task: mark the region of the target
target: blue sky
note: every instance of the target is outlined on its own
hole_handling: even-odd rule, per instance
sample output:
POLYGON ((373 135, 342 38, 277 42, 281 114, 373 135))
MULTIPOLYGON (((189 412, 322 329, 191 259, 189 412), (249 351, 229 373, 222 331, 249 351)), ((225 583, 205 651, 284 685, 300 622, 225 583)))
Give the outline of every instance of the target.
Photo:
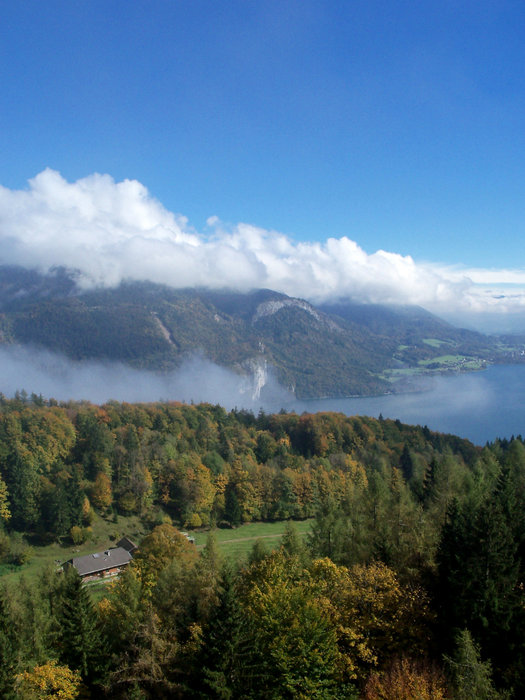
MULTIPOLYGON (((465 269, 514 269, 522 283, 525 200, 525 3, 507 0, 440 0, 435 2, 274 0, 213 2, 202 0, 89 0, 37 2, 26 0, 1 4, 0 184, 10 192, 28 189, 28 180, 50 167, 70 184, 96 173, 107 173, 117 182, 137 179, 170 212, 183 214, 197 233, 218 235, 205 221, 216 215, 231 232, 241 222, 284 234, 296 245, 347 237, 370 255, 381 249, 422 262, 465 269)), ((503 284, 508 278, 500 272, 493 278, 503 284)))

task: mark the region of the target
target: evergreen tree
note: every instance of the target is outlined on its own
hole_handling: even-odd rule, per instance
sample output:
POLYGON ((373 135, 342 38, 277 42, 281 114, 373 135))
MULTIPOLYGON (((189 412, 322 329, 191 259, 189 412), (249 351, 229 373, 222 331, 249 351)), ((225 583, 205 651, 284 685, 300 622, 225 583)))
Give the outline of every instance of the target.
POLYGON ((60 475, 55 485, 43 500, 42 509, 42 518, 49 532, 53 532, 57 535, 62 536, 69 532, 73 523, 71 516, 71 506, 70 502, 71 494, 69 479, 66 475, 60 475))
POLYGON ((412 456, 410 450, 406 443, 401 454, 399 465, 405 482, 409 483, 413 476, 414 472, 414 464, 412 456))
POLYGON ((225 492, 225 497, 224 516, 226 521, 229 522, 232 527, 240 526, 242 514, 235 486, 234 484, 228 483, 225 492))
POLYGON ((240 630, 242 623, 241 613, 235 588, 235 572, 229 564, 223 568, 220 594, 218 603, 203 631, 202 647, 197 659, 193 683, 195 690, 199 697, 229 700, 233 697, 237 672, 240 630))
POLYGON ((262 539, 258 538, 254 543, 252 547, 248 557, 248 561, 249 565, 255 564, 260 562, 264 560, 270 553, 266 544, 262 539))
POLYGON ((469 629, 480 646, 484 657, 492 659, 497 676, 501 679, 509 665, 516 664, 515 628, 523 629, 523 615, 519 597, 518 580, 519 565, 511 529, 505 518, 498 500, 488 500, 479 507, 475 504, 465 503, 461 508, 456 502, 449 512, 448 521, 444 528, 439 553, 439 578, 438 599, 441 605, 440 616, 442 627, 449 642, 454 630, 469 629))
POLYGON ((468 630, 463 630, 456 635, 456 648, 453 658, 445 657, 454 688, 454 700, 497 700, 501 697, 494 687, 491 676, 492 672, 490 662, 481 662, 479 650, 468 630))
POLYGON ((18 648, 15 630, 9 608, 8 601, 7 591, 3 590, 0 593, 0 697, 7 699, 14 697, 13 690, 18 648))
POLYGON ((79 671, 84 681, 91 683, 98 679, 104 665, 105 644, 98 623, 96 613, 91 602, 89 594, 76 570, 71 567, 66 574, 66 579, 62 595, 61 608, 59 617, 60 627, 60 656, 62 661, 72 669, 79 671))
POLYGON ((297 556, 302 565, 306 565, 308 557, 308 553, 304 543, 294 523, 288 521, 285 526, 285 530, 281 541, 281 545, 285 553, 290 557, 297 556))

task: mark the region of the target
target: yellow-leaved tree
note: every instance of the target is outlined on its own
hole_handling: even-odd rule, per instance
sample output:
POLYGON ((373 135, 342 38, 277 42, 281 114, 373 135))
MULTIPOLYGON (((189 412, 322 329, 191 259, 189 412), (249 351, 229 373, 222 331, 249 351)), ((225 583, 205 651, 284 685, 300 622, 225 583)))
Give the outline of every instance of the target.
POLYGON ((78 698, 81 686, 81 677, 76 671, 72 671, 68 666, 57 665, 55 660, 51 660, 45 664, 34 668, 17 675, 15 683, 16 697, 20 700, 38 700, 48 698, 55 698, 59 700, 74 700, 78 698))
POLYGON ((8 494, 7 486, 0 476, 0 520, 3 520, 5 522, 9 520, 11 516, 9 505, 8 494))
MULTIPOLYGON (((415 700, 445 700, 449 695, 447 691, 446 682, 444 674, 438 667, 421 660, 415 661, 404 657, 393 662, 389 668, 381 674, 373 673, 366 684, 364 694, 365 700, 415 700)), ((472 699, 479 696, 471 695, 472 699)))
POLYGON ((110 507, 112 502, 112 492, 110 478, 103 472, 99 472, 96 477, 91 492, 92 503, 101 510, 104 510, 110 507))
POLYGON ((374 668, 386 658, 404 651, 417 656, 425 652, 425 629, 428 618, 427 601, 423 591, 402 586, 393 570, 379 562, 350 567, 338 566, 328 558, 315 561, 311 568, 311 585, 317 597, 324 602, 325 609, 336 625, 340 650, 345 660, 346 672, 350 677, 364 680, 374 668))

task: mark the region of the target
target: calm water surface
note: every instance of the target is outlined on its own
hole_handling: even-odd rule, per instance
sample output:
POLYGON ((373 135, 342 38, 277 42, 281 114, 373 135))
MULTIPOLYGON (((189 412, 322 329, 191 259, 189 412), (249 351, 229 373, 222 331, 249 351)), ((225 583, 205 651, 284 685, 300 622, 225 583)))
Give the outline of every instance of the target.
POLYGON ((525 435, 525 365, 493 366, 484 371, 434 378, 428 390, 411 394, 352 399, 332 399, 290 402, 283 408, 298 412, 337 411, 349 415, 366 415, 377 417, 381 414, 386 418, 398 419, 405 423, 426 425, 433 430, 455 434, 469 439, 480 446, 499 437, 510 437, 517 434, 525 435))

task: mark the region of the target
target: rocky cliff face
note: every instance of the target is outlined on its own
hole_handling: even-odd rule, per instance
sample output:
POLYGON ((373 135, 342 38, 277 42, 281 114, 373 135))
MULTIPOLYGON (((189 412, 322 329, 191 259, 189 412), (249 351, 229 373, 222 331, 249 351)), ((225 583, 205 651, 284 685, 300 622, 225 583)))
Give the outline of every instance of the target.
POLYGON ((265 387, 268 381, 268 362, 263 356, 258 357, 247 360, 243 364, 243 368, 247 373, 241 391, 250 395, 251 398, 254 402, 260 398, 262 389, 265 387))

